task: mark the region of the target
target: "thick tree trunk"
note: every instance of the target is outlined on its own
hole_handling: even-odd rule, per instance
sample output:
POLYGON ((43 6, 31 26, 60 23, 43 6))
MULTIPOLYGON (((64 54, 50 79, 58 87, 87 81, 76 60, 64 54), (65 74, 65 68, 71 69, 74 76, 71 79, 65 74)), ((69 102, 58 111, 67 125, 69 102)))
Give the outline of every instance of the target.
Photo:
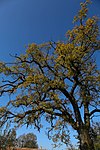
POLYGON ((88 130, 86 129, 82 129, 84 128, 80 129, 79 134, 80 146, 80 150, 95 150, 94 147, 94 145, 93 140, 92 140, 88 130))

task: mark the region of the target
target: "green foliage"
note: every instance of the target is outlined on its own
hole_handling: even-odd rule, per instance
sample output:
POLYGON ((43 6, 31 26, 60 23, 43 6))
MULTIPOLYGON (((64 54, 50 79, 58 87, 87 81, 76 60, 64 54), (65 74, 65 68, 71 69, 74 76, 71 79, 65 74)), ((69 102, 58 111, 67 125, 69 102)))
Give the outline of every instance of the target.
POLYGON ((7 123, 5 127, 1 127, 0 130, 1 128, 0 133, 0 149, 5 150, 8 148, 15 147, 19 147, 34 148, 38 148, 37 139, 36 135, 32 133, 29 133, 25 135, 26 134, 20 135, 17 139, 16 135, 16 131, 13 127, 13 129, 10 129, 9 123, 8 125, 7 123))
POLYGON ((29 134, 24 134, 18 137, 17 139, 17 143, 18 147, 23 147, 26 148, 24 147, 29 148, 38 148, 37 139, 36 135, 35 135, 32 133, 27 133, 29 134))
POLYGON ((94 142, 95 150, 100 150, 100 122, 96 122, 94 125, 94 128, 93 128, 96 136, 94 136, 94 142))
POLYGON ((95 145, 95 150, 100 150, 100 135, 98 135, 94 145, 95 145))
POLYGON ((16 145, 16 130, 14 129, 9 129, 9 126, 8 123, 4 129, 2 128, 1 127, 0 138, 0 149, 4 150, 9 147, 15 147, 16 145))
POLYGON ((0 71, 3 75, 3 79, 0 88, 0 94, 1 96, 6 93, 10 95, 15 94, 16 98, 9 101, 6 106, 0 108, 0 114, 1 122, 6 122, 9 118, 13 121, 18 124, 18 126, 25 124, 29 125, 33 125, 38 128, 39 131, 42 126, 41 121, 42 116, 51 125, 48 131, 52 131, 53 128, 56 133, 54 134, 60 133, 59 138, 67 145, 68 140, 69 137, 67 132, 64 132, 66 127, 69 125, 78 132, 81 148, 82 150, 85 145, 87 146, 86 150, 94 149, 94 148, 90 139, 91 118, 93 119, 95 113, 100 112, 100 72, 97 66, 94 57, 96 51, 97 53, 100 49, 99 30, 97 17, 94 16, 89 19, 87 15, 89 1, 87 0, 85 1, 87 2, 81 3, 81 9, 78 14, 74 19, 75 27, 67 32, 67 42, 50 42, 39 45, 33 43, 27 47, 26 54, 19 56, 15 55, 16 59, 14 63, 9 64, 0 62, 0 71), (63 123, 58 125, 58 122, 63 123), (86 138, 83 137, 83 132, 86 138))

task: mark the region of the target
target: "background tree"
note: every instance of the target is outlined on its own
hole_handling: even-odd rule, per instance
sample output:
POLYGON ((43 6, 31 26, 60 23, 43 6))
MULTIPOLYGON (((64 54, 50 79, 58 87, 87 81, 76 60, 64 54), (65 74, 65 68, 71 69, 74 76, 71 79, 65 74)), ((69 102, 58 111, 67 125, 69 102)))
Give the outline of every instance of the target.
POLYGON ((38 148, 37 139, 36 135, 35 135, 32 133, 27 133, 29 134, 24 134, 18 137, 17 139, 17 143, 18 147, 22 147, 33 148, 38 148))
MULTIPOLYGON (((81 9, 78 14, 74 19, 75 27, 67 32, 67 42, 49 42, 41 45, 33 44, 29 45, 26 51, 26 54, 19 56, 15 55, 16 59, 14 63, 0 63, 0 71, 3 76, 2 84, 0 88, 1 97, 4 93, 11 94, 9 95, 16 93, 17 95, 15 99, 9 101, 6 106, 0 108, 0 118, 3 123, 10 119, 19 125, 24 124, 33 125, 39 129, 41 128, 41 117, 43 117, 51 124, 51 128, 48 133, 51 131, 54 131, 61 134, 57 137, 63 142, 67 144, 67 142, 69 137, 67 133, 67 126, 71 126, 75 130, 76 130, 79 138, 81 150, 94 150, 93 140, 91 136, 91 119, 94 119, 95 113, 100 112, 100 72, 97 66, 94 58, 95 54, 100 48, 100 46, 98 20, 95 16, 88 18, 87 15, 88 8, 87 7, 89 0, 85 0, 87 1, 81 4, 81 9)), ((57 136, 54 136, 55 142, 56 142, 57 136)))
POLYGON ((96 122, 94 125, 93 129, 94 131, 94 136, 95 134, 93 141, 94 139, 94 142, 95 150, 100 150, 100 122, 96 122))
POLYGON ((16 145, 16 130, 14 129, 9 129, 9 125, 7 124, 5 128, 1 128, 0 137, 0 149, 4 150, 8 148, 9 147, 15 147, 16 145))

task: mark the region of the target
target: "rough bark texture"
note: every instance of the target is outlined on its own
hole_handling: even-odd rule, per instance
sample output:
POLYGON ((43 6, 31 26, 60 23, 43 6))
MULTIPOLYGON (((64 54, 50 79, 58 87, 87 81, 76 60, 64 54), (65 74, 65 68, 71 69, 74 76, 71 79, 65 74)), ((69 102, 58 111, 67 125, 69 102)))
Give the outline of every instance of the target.
POLYGON ((94 146, 93 139, 92 141, 90 134, 89 136, 89 131, 86 129, 81 129, 79 134, 80 144, 80 150, 95 150, 94 147, 94 146))

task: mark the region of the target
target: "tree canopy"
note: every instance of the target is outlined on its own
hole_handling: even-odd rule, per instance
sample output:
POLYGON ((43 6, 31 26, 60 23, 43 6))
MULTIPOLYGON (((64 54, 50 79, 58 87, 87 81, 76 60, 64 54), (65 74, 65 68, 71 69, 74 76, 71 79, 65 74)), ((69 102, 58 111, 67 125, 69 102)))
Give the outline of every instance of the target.
POLYGON ((100 148, 100 122, 97 122, 95 123, 93 129, 94 127, 94 134, 95 132, 94 140, 95 150, 99 150, 100 148))
POLYGON ((100 48, 98 18, 94 16, 90 17, 87 16, 89 0, 84 1, 86 2, 80 4, 81 8, 77 15, 74 19, 74 25, 73 29, 68 31, 66 35, 67 39, 65 42, 60 41, 56 42, 52 41, 38 45, 34 43, 28 46, 25 54, 19 56, 15 54, 15 62, 11 63, 3 62, 0 63, 0 71, 3 76, 0 87, 0 95, 2 96, 6 93, 10 95, 15 95, 15 99, 10 99, 6 106, 0 108, 0 114, 1 122, 4 123, 10 119, 19 125, 25 124, 29 125, 33 125, 39 129, 39 131, 42 126, 41 121, 42 116, 48 122, 50 123, 51 127, 50 131, 54 130, 57 133, 53 136, 53 140, 57 142, 57 138, 56 134, 60 136, 57 137, 63 142, 67 144, 69 137, 67 133, 66 133, 68 125, 71 125, 74 130, 76 130, 79 136, 80 145, 80 149, 94 150, 94 146, 93 141, 90 134, 91 126, 91 121, 96 113, 100 112, 100 72, 97 65, 96 66, 95 54, 100 48))
POLYGON ((5 127, 0 128, 0 150, 2 149, 3 150, 7 150, 7 149, 12 147, 17 148, 15 147, 21 148, 19 147, 24 148, 22 147, 26 148, 24 147, 29 148, 38 148, 37 139, 36 135, 32 133, 29 133, 21 135, 17 137, 16 129, 14 128, 10 129, 10 124, 7 123, 5 127))
POLYGON ((24 134, 18 137, 17 140, 17 146, 19 147, 23 147, 26 148, 24 147, 29 148, 38 148, 37 139, 36 135, 35 135, 32 133, 27 133, 29 134, 24 134))
POLYGON ((7 123, 5 128, 1 127, 3 128, 0 128, 1 129, 0 134, 0 150, 3 149, 1 150, 5 150, 9 147, 15 147, 16 145, 16 131, 13 127, 13 129, 9 129, 9 124, 7 123))

